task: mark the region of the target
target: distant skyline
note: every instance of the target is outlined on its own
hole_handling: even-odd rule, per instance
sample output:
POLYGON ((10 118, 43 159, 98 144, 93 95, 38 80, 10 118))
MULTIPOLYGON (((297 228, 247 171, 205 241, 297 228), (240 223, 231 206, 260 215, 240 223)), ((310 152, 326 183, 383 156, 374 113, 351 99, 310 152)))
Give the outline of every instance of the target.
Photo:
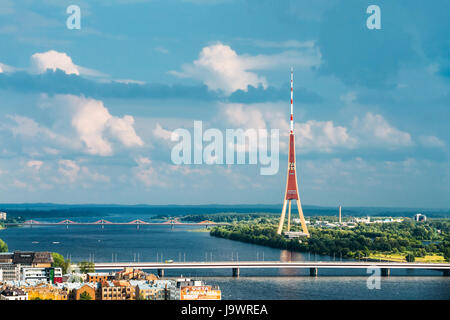
POLYGON ((335 0, 241 1, 163 0, 69 1, 62 0, 20 1, 4 0, 0 4, 0 203, 145 204, 281 204, 285 187, 290 104, 290 67, 294 67, 294 101, 297 165, 301 201, 306 205, 354 207, 450 208, 450 129, 450 42, 449 6, 446 1, 386 1, 335 0), (174 142, 170 141, 171 132, 180 127, 192 131, 194 120, 202 120, 204 128, 280 129, 280 169, 276 175, 262 176, 259 165, 173 165, 170 156, 174 142), (381 8, 381 31, 366 28, 367 7, 374 4, 381 8), (68 5, 77 4, 81 10, 81 30, 69 30, 66 25, 68 5))

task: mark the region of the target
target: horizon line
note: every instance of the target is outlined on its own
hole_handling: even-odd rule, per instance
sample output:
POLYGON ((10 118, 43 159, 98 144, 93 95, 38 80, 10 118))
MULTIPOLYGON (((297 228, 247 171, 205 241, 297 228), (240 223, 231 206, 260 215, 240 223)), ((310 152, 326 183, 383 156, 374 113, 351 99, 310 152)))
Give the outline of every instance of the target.
MULTIPOLYGON (((129 204, 107 203, 66 203, 44 202, 23 202, 21 203, 0 203, 0 206, 23 206, 40 205, 42 206, 46 205, 61 206, 101 206, 106 207, 110 206, 121 207, 169 207, 179 207, 186 206, 184 207, 221 206, 229 207, 236 206, 244 206, 269 207, 282 206, 282 203, 263 204, 259 203, 245 203, 237 204, 239 203, 229 204, 214 203, 206 204, 208 203, 192 204, 149 204, 141 203, 129 204)), ((343 208, 374 208, 405 209, 422 209, 445 210, 450 210, 450 208, 442 207, 415 207, 393 206, 381 206, 359 205, 347 205, 349 206, 340 205, 334 206, 330 205, 303 204, 302 206, 308 207, 331 208, 339 208, 339 206, 343 208)))

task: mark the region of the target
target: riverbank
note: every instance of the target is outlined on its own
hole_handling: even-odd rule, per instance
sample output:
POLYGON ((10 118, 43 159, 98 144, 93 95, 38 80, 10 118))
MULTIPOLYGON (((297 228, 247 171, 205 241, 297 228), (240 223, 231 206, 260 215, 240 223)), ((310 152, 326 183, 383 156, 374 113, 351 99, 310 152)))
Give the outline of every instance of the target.
MULTIPOLYGON (((360 224, 353 228, 340 227, 336 228, 309 227, 310 238, 289 239, 276 233, 277 225, 273 222, 252 221, 254 222, 243 222, 225 226, 219 226, 212 229, 210 233, 211 236, 293 251, 306 252, 330 256, 336 258, 363 259, 403 262, 444 262, 450 260, 450 250, 448 240, 448 222, 418 224, 411 221, 406 221, 398 223, 366 225, 360 224), (433 242, 427 242, 423 239, 433 239, 433 242)), ((300 231, 299 226, 294 225, 291 231, 300 231)))
MULTIPOLYGON (((377 261, 399 262, 407 262, 406 258, 406 254, 390 254, 374 253, 369 255, 368 260, 377 261)), ((446 261, 443 255, 426 255, 423 257, 415 257, 415 262, 434 263, 445 263, 446 261)))

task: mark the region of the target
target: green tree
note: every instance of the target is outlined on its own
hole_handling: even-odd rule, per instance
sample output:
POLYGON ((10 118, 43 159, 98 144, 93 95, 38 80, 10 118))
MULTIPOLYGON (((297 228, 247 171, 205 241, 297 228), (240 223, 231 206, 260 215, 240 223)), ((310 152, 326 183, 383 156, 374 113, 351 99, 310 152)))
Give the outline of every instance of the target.
POLYGON ((6 243, 1 239, 0 240, 0 252, 6 252, 8 251, 8 247, 6 243))
POLYGON ((84 261, 80 261, 78 265, 79 268, 81 273, 85 273, 95 272, 95 266, 93 262, 84 261))
POLYGON ((80 300, 92 300, 92 298, 89 293, 85 291, 84 293, 83 291, 80 295, 80 300))
POLYGON ((446 247, 444 250, 444 257, 446 261, 450 262, 450 247, 446 247))
POLYGON ((65 260, 63 256, 61 254, 54 252, 52 253, 53 261, 52 267, 58 267, 62 268, 63 275, 64 274, 66 274, 68 269, 69 269, 70 264, 70 260, 65 260))
POLYGON ((406 261, 409 262, 413 262, 415 261, 415 257, 414 254, 410 253, 409 252, 406 256, 406 261))

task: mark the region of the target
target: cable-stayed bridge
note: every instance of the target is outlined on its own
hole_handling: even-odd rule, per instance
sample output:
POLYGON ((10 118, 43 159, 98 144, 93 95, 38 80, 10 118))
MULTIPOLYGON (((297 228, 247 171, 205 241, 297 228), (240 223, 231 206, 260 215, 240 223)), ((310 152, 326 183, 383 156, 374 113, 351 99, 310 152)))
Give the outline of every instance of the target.
POLYGON ((166 225, 173 226, 206 226, 204 227, 223 225, 227 225, 227 223, 223 223, 206 220, 199 222, 181 222, 176 219, 170 219, 166 221, 162 222, 157 222, 145 221, 140 219, 136 219, 131 221, 125 222, 109 221, 104 219, 96 220, 98 221, 86 222, 75 221, 68 219, 63 220, 56 222, 42 221, 32 220, 33 219, 18 223, 6 223, 5 226, 67 226, 96 226, 100 225, 102 227, 109 225, 130 225, 139 227, 140 226, 162 226, 166 225))

